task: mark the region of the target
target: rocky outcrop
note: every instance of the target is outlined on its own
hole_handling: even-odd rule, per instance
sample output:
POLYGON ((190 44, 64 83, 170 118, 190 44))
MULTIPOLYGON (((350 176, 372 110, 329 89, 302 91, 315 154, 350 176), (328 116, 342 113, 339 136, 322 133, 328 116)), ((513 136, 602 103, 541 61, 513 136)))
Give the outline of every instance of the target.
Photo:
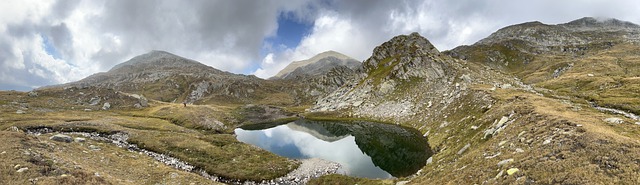
MULTIPOLYGON (((363 63, 363 69, 344 85, 327 96, 318 99, 315 105, 309 110, 313 112, 319 112, 343 110, 349 110, 348 116, 373 118, 385 120, 401 121, 409 119, 420 113, 435 114, 448 108, 466 96, 476 96, 468 87, 472 84, 482 83, 495 85, 504 84, 513 84, 520 88, 524 85, 499 73, 482 70, 482 67, 443 55, 425 38, 416 33, 408 35, 397 36, 375 48, 372 56, 363 63)), ((482 105, 490 101, 481 95, 465 103, 482 105)))

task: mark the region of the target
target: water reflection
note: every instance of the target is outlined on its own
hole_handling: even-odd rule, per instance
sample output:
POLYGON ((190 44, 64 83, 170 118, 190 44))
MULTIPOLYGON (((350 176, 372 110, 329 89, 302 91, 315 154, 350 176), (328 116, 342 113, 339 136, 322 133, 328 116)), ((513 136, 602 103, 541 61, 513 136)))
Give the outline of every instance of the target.
POLYGON ((391 125, 367 122, 344 123, 311 121, 307 120, 299 120, 282 125, 266 125, 246 127, 236 129, 237 137, 240 141, 258 146, 279 155, 294 159, 307 158, 321 158, 342 164, 344 172, 348 175, 352 176, 372 178, 385 178, 406 176, 414 173, 424 165, 427 158, 432 155, 426 139, 416 130, 391 125))

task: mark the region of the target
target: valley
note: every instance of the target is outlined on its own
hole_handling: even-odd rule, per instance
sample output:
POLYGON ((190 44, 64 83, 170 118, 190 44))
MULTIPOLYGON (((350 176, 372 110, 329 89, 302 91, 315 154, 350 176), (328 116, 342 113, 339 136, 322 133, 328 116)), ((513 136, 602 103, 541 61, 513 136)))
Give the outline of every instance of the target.
MULTIPOLYGON (((115 66, 109 71, 92 75, 80 81, 35 89, 29 92, 0 91, 0 159, 0 182, 10 184, 167 184, 411 184, 640 184, 640 75, 640 25, 614 19, 603 21, 592 18, 583 18, 563 24, 550 25, 539 22, 530 22, 506 27, 472 45, 441 52, 419 33, 397 36, 375 48, 370 57, 361 63, 332 50, 307 60, 294 62, 271 79, 230 73, 163 51, 152 51, 115 66), (340 162, 316 156, 287 156, 266 148, 298 140, 287 135, 296 133, 316 143, 351 142, 351 150, 370 158, 370 164, 386 173, 382 175, 356 175, 339 171, 340 162), (259 129, 262 139, 275 139, 269 147, 240 139, 255 136, 259 129), (56 134, 68 135, 71 141, 54 139, 56 134), (277 134, 282 142, 268 135, 277 134)), ((317 149, 327 151, 337 146, 317 149)))

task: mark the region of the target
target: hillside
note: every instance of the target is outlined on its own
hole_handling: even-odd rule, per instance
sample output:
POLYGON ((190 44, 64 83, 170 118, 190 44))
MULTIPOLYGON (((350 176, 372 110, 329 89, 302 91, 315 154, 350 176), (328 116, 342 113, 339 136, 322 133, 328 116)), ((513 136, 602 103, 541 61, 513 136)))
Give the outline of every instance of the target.
POLYGON ((439 51, 428 39, 417 33, 396 36, 376 47, 369 58, 361 63, 350 62, 348 57, 332 52, 323 53, 304 61, 294 62, 270 80, 225 72, 163 51, 155 51, 135 57, 103 73, 98 73, 77 82, 26 92, 0 91, 0 137, 4 142, 0 147, 0 181, 12 184, 40 183, 49 184, 185 184, 251 183, 260 184, 289 183, 334 184, 640 184, 640 64, 640 25, 613 19, 583 18, 563 24, 551 25, 538 22, 530 22, 505 27, 472 45, 458 47, 448 51, 439 51), (289 159, 237 140, 234 128, 258 129, 284 124, 327 142, 358 136, 353 142, 368 145, 361 150, 377 165, 393 169, 394 179, 370 179, 345 176, 326 169, 312 175, 300 175, 299 170, 317 170, 308 166, 323 166, 306 160, 289 159), (421 169, 407 169, 404 158, 406 148, 384 139, 408 134, 403 131, 395 131, 396 126, 410 128, 419 139, 401 137, 400 141, 416 148, 428 147, 429 157, 420 158, 421 169), (336 121, 349 126, 322 123, 326 127, 320 127, 313 121, 298 126, 294 123, 301 117, 310 120, 336 121), (362 121, 384 122, 370 126, 362 121), (392 150, 394 155, 383 155, 385 150, 392 150), (56 134, 70 135, 68 140, 56 134))

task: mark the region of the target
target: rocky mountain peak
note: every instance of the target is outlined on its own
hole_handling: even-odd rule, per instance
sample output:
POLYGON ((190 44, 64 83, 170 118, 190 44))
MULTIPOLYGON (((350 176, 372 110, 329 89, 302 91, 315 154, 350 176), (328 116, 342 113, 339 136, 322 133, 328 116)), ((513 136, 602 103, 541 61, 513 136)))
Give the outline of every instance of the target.
POLYGON ((291 63, 273 77, 270 79, 290 79, 294 78, 298 76, 313 76, 325 74, 332 69, 336 67, 344 66, 349 68, 354 69, 360 66, 360 62, 350 57, 338 52, 329 50, 331 51, 322 52, 316 55, 307 60, 295 61, 291 63))
POLYGON ((439 56, 440 52, 431 44, 429 40, 414 32, 408 35, 400 35, 395 37, 375 48, 372 56, 363 63, 365 71, 369 73, 380 70, 387 71, 392 70, 394 71, 405 65, 410 64, 408 67, 419 65, 424 61, 431 61, 439 56))
POLYGON ((400 35, 395 37, 379 46, 374 49, 374 56, 377 60, 381 60, 385 58, 397 56, 402 55, 414 55, 419 56, 431 54, 439 54, 440 52, 431 44, 429 40, 423 37, 419 33, 415 32, 408 35, 400 35))
POLYGON ((205 65, 193 60, 182 57, 165 51, 155 50, 150 51, 150 52, 134 57, 127 61, 119 64, 113 67, 110 71, 116 71, 126 66, 133 66, 150 65, 147 67, 176 67, 193 66, 193 65, 206 67, 205 65))
POLYGON ((589 29, 587 28, 596 29, 636 29, 640 28, 640 26, 636 24, 629 22, 611 18, 599 18, 589 17, 585 17, 580 19, 578 19, 561 25, 570 28, 576 28, 589 29))

